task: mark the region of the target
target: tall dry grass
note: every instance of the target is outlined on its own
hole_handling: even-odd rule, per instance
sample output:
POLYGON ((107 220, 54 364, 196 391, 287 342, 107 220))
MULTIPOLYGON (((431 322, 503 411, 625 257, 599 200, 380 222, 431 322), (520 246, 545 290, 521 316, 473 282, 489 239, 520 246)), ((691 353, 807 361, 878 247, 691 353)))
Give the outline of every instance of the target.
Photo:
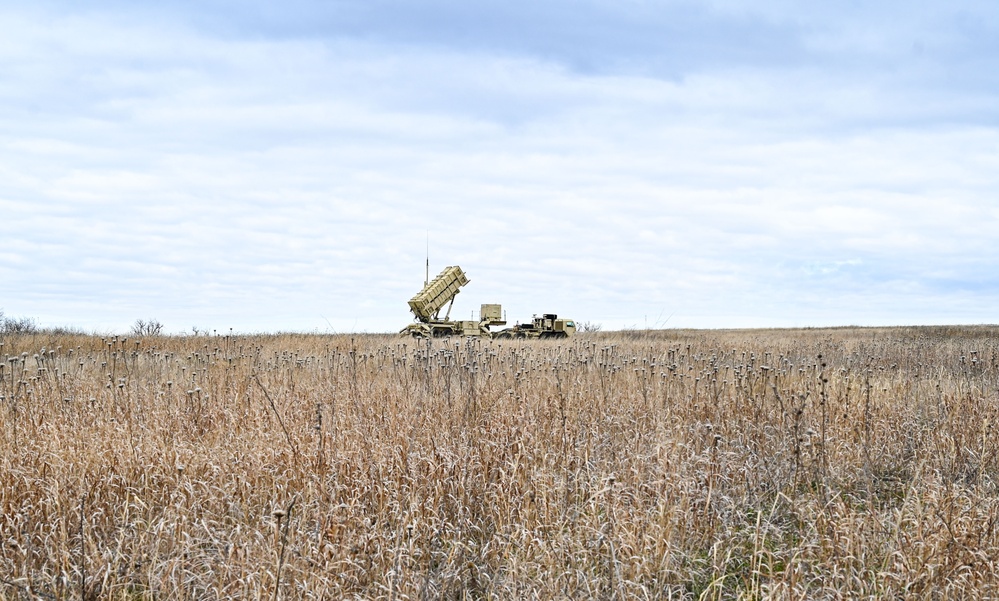
POLYGON ((592 334, 563 342, 416 341, 380 336, 211 336, 132 339, 40 334, 4 337, 0 353, 0 599, 602 598, 625 599, 985 598, 999 596, 999 506, 996 438, 999 328, 979 327, 592 334))

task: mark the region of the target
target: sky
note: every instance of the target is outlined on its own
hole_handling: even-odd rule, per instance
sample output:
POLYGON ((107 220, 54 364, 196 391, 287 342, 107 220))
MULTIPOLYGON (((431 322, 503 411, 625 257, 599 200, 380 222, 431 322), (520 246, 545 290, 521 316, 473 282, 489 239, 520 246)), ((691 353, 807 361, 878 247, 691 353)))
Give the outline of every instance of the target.
POLYGON ((993 2, 859 2, 586 0, 564 1, 284 1, 167 0, 155 3, 0 0, 0 308, 6 316, 97 332, 126 332, 137 319, 159 321, 167 332, 392 332, 413 321, 406 302, 422 288, 428 256, 431 274, 459 264, 471 280, 456 299, 451 317, 470 319, 482 303, 501 303, 511 323, 549 311, 605 329, 797 327, 998 323, 999 304, 999 5, 993 2))

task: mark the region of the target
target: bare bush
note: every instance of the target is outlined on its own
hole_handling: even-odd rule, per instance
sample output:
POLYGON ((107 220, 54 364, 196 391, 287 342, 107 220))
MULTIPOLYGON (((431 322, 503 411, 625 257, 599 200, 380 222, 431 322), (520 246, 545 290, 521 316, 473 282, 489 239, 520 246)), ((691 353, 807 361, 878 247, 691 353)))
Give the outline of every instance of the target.
POLYGON ((37 333, 39 329, 36 322, 33 318, 23 317, 18 318, 10 317, 6 317, 0 311, 0 333, 9 334, 30 334, 37 333))
POLYGON ((140 337, 145 336, 158 336, 162 334, 163 326, 160 322, 154 319, 144 320, 138 318, 132 326, 130 331, 131 335, 140 337))

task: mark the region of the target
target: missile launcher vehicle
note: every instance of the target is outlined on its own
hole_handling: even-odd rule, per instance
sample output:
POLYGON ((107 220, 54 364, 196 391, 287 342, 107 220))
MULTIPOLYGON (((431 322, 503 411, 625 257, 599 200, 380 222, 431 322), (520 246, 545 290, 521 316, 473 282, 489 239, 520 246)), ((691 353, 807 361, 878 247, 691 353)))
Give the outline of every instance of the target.
POLYGON ((448 266, 431 281, 427 282, 422 290, 409 301, 409 307, 415 318, 415 322, 403 329, 399 334, 417 337, 442 337, 458 335, 467 336, 491 337, 490 326, 507 324, 503 318, 501 304, 481 304, 479 320, 449 320, 450 312, 455 298, 462 288, 470 281, 459 266, 448 266), (446 304, 447 309, 443 319, 439 314, 446 304))
POLYGON ((528 339, 565 338, 574 334, 576 330, 574 320, 559 318, 554 314, 545 314, 540 318, 535 316, 530 324, 519 324, 494 334, 489 330, 493 326, 502 326, 507 324, 500 304, 481 304, 479 320, 450 320, 450 312, 455 298, 463 286, 471 282, 459 266, 448 266, 433 279, 425 283, 425 287, 408 302, 416 321, 400 331, 400 335, 427 338, 435 338, 453 336, 471 336, 487 338, 528 339), (447 306, 443 319, 439 314, 447 306))

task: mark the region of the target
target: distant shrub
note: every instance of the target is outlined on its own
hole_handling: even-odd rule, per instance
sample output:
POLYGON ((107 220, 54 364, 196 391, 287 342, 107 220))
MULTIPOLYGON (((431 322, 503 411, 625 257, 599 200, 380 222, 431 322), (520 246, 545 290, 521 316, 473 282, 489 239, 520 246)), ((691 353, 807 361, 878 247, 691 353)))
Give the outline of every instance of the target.
POLYGON ((137 319, 133 325, 130 332, 134 336, 156 336, 161 334, 164 326, 158 321, 154 319, 145 320, 141 319, 137 319))
POLYGON ((0 333, 7 334, 30 334, 39 332, 37 324, 33 318, 24 317, 18 318, 4 316, 3 312, 0 312, 0 333))

